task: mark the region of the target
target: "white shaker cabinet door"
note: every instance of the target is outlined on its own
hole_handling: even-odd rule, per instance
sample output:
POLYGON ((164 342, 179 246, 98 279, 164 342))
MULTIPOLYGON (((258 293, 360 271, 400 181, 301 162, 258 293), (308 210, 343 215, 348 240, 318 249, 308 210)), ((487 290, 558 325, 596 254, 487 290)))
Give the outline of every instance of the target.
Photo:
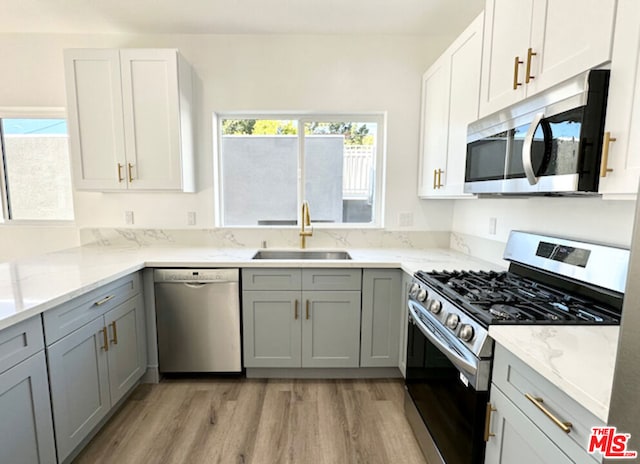
POLYGON ((603 158, 599 188, 599 192, 605 195, 623 195, 623 198, 635 199, 638 188, 638 180, 640 176, 640 9, 637 0, 619 0, 613 49, 605 131, 610 135, 612 141, 603 147, 603 158))
POLYGON ((436 193, 440 185, 438 181, 439 170, 446 170, 447 140, 449 109, 449 81, 450 73, 448 56, 443 56, 423 75, 422 90, 421 145, 418 196, 423 197, 428 197, 436 193))
POLYGON ((81 190, 111 190, 126 189, 125 170, 126 166, 120 73, 120 62, 118 50, 102 49, 73 49, 64 51, 66 86, 68 106, 68 122, 74 179, 74 188, 81 190))
MULTIPOLYGON (((616 8, 616 0, 534 0, 530 47, 535 55, 531 57, 530 78, 526 86, 528 95, 532 95, 579 74, 607 62, 611 59, 611 46, 616 8)), ((527 53, 527 47, 522 53, 527 53)))
POLYGON ((480 117, 493 113, 510 105, 524 98, 526 92, 525 87, 525 66, 529 44, 533 6, 533 0, 487 0, 485 10, 485 18, 483 46, 483 63, 481 79, 480 117))
POLYGON ((127 49, 120 51, 122 82, 123 107, 127 160, 126 173, 130 189, 160 190, 181 189, 182 180, 180 118, 178 79, 178 62, 176 50, 127 49))

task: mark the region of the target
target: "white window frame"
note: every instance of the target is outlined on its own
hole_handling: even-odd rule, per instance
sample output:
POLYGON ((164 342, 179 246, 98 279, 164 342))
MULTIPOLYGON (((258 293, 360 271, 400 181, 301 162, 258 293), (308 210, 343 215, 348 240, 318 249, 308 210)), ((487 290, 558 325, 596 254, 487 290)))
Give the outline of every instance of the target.
MULTIPOLYGON (((217 198, 215 212, 215 221, 216 227, 225 228, 259 229, 272 228, 295 229, 300 227, 300 213, 302 204, 304 200, 304 127, 305 123, 317 121, 326 122, 369 122, 377 124, 377 137, 376 141, 374 189, 372 214, 374 219, 369 223, 313 223, 313 227, 317 229, 382 229, 384 225, 384 210, 386 167, 386 146, 387 112, 343 113, 291 112, 264 112, 232 111, 226 112, 213 113, 214 155, 214 191, 217 198), (228 225, 224 223, 223 199, 224 191, 224 181, 222 177, 222 156, 221 152, 222 134, 222 119, 253 119, 296 120, 298 124, 298 161, 297 184, 297 224, 284 226, 262 225, 228 225)), ((312 223, 313 221, 313 205, 310 205, 312 223)))
MULTIPOLYGON (((7 180, 5 169, 4 153, 0 153, 0 204, 1 208, 0 223, 0 227, 23 226, 66 226, 75 225, 75 200, 74 203, 74 219, 69 220, 57 219, 13 219, 9 218, 9 205, 7 180)), ((35 119, 39 118, 46 119, 64 119, 68 121, 68 116, 65 108, 59 107, 0 107, 0 119, 27 119, 31 118, 35 119)), ((72 179, 72 195, 74 194, 73 181, 72 179)))

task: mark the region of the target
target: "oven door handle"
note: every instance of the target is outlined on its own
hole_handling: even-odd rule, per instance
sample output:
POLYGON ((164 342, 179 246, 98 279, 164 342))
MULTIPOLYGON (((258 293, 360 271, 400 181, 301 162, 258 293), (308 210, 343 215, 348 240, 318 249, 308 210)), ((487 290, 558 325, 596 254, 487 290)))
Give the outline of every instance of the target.
POLYGON ((413 320, 425 337, 431 342, 438 347, 443 354, 460 370, 473 376, 476 376, 478 369, 476 360, 469 360, 452 350, 450 346, 442 339, 448 337, 440 331, 439 335, 435 333, 437 329, 434 327, 432 331, 418 316, 414 307, 415 303, 412 301, 408 302, 409 311, 413 320))
POLYGON ((544 117, 544 113, 539 111, 535 116, 529 127, 525 137, 522 149, 522 161, 526 177, 530 185, 535 185, 538 183, 538 179, 535 174, 533 167, 533 163, 532 156, 534 136, 538 126, 544 117))

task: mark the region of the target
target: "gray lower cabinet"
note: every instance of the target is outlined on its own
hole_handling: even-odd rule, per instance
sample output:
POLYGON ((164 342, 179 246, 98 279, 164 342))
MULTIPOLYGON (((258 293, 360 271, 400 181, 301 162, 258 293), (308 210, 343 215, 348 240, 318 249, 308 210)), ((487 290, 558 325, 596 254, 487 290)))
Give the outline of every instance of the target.
POLYGON ((521 411, 497 388, 492 388, 491 397, 491 402, 496 411, 492 411, 491 423, 493 436, 488 441, 486 447, 485 464, 509 464, 513 463, 524 464, 572 464, 573 462, 521 411))
POLYGON ((245 367, 301 367, 301 341, 302 327, 300 321, 300 315, 301 295, 300 291, 244 291, 243 296, 243 323, 244 361, 245 367))
POLYGON ((110 409, 110 402, 107 353, 104 349, 105 343, 103 331, 105 325, 101 316, 48 347, 51 394, 59 462, 62 462, 100 422, 110 409))
POLYGON ((399 353, 400 321, 402 303, 401 298, 402 271, 395 269, 363 269, 362 296, 362 326, 361 355, 360 366, 365 367, 394 367, 398 366, 399 353))
POLYGON ((146 350, 143 296, 139 294, 121 304, 50 345, 47 349, 49 363, 51 396, 59 462, 66 459, 101 421, 115 404, 133 387, 146 370, 146 350))
POLYGON ((360 352, 361 269, 242 269, 243 290, 242 294, 244 366, 249 368, 344 367, 359 367, 360 352))
POLYGON ((595 464, 601 462, 599 456, 591 455, 587 452, 591 427, 604 427, 604 422, 595 416, 500 344, 496 343, 491 388, 490 403, 493 408, 488 429, 495 435, 489 438, 486 447, 486 464, 541 464, 586 463, 595 464))
POLYGON ((406 377, 407 342, 408 320, 408 306, 409 292, 413 279, 411 275, 404 272, 402 274, 402 288, 401 303, 400 319, 399 362, 399 368, 403 376, 406 377))
POLYGON ((304 318, 302 322, 302 367, 320 368, 333 367, 359 367, 360 337, 361 291, 302 291, 302 297, 304 304, 304 318))
POLYGON ((44 352, 39 352, 0 374, 0 462, 15 464, 56 464, 56 459, 46 366, 44 352))

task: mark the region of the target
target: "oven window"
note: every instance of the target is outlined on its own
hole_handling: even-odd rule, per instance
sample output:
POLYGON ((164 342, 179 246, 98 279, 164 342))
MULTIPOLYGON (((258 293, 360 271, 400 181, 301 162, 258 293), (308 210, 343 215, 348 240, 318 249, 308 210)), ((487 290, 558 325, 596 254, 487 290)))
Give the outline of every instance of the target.
POLYGON ((488 393, 475 391, 471 386, 465 386, 461 381, 459 372, 443 354, 430 342, 425 337, 415 325, 409 323, 408 336, 407 369, 406 385, 409 392, 444 460, 449 464, 479 464, 483 462, 484 454, 484 442, 482 434, 488 393))

